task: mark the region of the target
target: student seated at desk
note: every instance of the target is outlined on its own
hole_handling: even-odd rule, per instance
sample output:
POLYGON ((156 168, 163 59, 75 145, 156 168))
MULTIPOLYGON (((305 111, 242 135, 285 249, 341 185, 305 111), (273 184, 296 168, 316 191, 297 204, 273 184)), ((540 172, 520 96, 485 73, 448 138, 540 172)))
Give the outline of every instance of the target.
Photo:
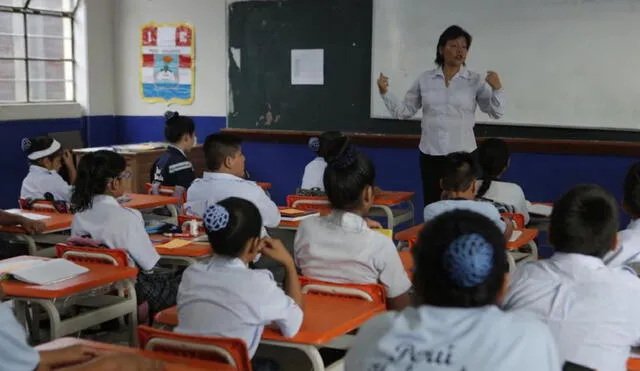
MULTIPOLYGON (((261 238, 262 219, 259 212, 252 202, 238 198, 228 198, 208 208, 203 219, 208 238, 215 253, 209 262, 193 264, 185 270, 178 294, 178 308, 179 324, 175 332, 244 339, 252 358, 256 350, 265 326, 273 322, 279 327, 285 337, 292 337, 299 331, 303 318, 301 289, 293 259, 280 241, 267 237, 261 238), (283 264, 287 273, 284 292, 279 288, 268 270, 248 269, 248 264, 262 253, 283 264)), ((263 369, 265 361, 254 360, 254 370, 263 369)))
POLYGON ((73 184, 76 178, 76 169, 71 151, 62 149, 61 144, 56 140, 46 136, 42 136, 35 138, 23 138, 21 147, 30 163, 29 171, 22 183, 20 197, 25 199, 46 200, 45 194, 50 193, 55 201, 62 201, 69 202, 71 195, 71 186, 58 174, 63 162, 66 166, 68 170, 70 181, 73 184))
POLYGON ((624 180, 623 193, 623 210, 630 216, 631 220, 626 229, 619 232, 617 249, 608 253, 603 259, 608 266, 615 267, 640 263, 640 162, 632 165, 629 169, 624 180))
POLYGON ((549 238, 557 252, 550 259, 523 263, 515 272, 503 305, 506 310, 522 309, 534 314, 547 323, 558 344, 561 359, 601 371, 625 370, 631 347, 640 345, 640 281, 634 272, 624 267, 614 268, 605 266, 602 257, 616 247, 618 223, 618 211, 615 199, 606 191, 596 185, 581 185, 564 194, 554 205, 550 223, 549 238))
POLYGON ((475 201, 476 191, 476 181, 477 167, 471 154, 464 152, 449 153, 445 158, 445 162, 443 166, 443 176, 441 180, 441 187, 443 191, 443 200, 428 204, 424 209, 424 221, 427 222, 441 214, 456 209, 463 209, 473 211, 483 215, 492 220, 500 229, 505 235, 505 239, 508 241, 513 230, 513 224, 504 222, 497 208, 491 202, 475 201))
POLYGON ((159 270, 156 266, 160 257, 146 232, 142 216, 139 211, 121 206, 116 199, 124 194, 123 180, 131 175, 126 169, 126 162, 123 156, 115 152, 103 150, 84 155, 80 161, 77 181, 72 197, 72 202, 77 211, 73 219, 71 232, 72 236, 89 238, 106 247, 124 249, 133 263, 141 269, 136 285, 139 302, 148 301, 151 314, 174 305, 179 281, 179 275, 159 270))
POLYGON ((438 370, 547 371, 559 371, 561 364, 553 337, 544 323, 529 314, 504 312, 498 306, 507 289, 509 278, 504 239, 501 232, 492 221, 477 213, 466 210, 454 210, 442 214, 426 224, 413 251, 416 268, 414 279, 417 306, 398 312, 387 312, 369 321, 359 331, 353 347, 346 356, 345 371, 364 370, 413 370, 434 371, 438 370))
POLYGON ((309 140, 309 147, 313 152, 317 153, 317 157, 305 166, 301 187, 302 190, 311 191, 316 191, 322 193, 325 191, 323 180, 324 172, 327 166, 327 160, 336 156, 342 152, 346 146, 350 144, 349 140, 339 131, 328 131, 323 133, 318 137, 314 137, 309 140))
POLYGON ((100 357, 95 350, 80 346, 72 346, 60 349, 47 351, 39 351, 28 345, 24 329, 17 321, 7 303, 2 303, 0 307, 0 354, 0 369, 15 371, 44 371, 53 369, 61 371, 109 371, 113 370, 150 371, 159 371, 164 368, 161 362, 146 359, 133 354, 111 354, 100 357))
POLYGON ((372 162, 350 144, 341 154, 330 161, 324 174, 324 183, 327 196, 333 210, 328 216, 307 218, 300 223, 295 238, 294 247, 296 262, 304 276, 330 282, 363 284, 380 283, 385 286, 390 308, 400 309, 410 304, 409 290, 411 285, 393 241, 386 236, 370 228, 364 217, 372 206, 374 197, 375 168, 372 162))
POLYGON ((37 234, 43 232, 46 226, 45 222, 32 220, 24 217, 18 214, 14 214, 0 210, 0 225, 12 226, 13 225, 21 225, 25 230, 29 234, 37 234))
POLYGON ((481 179, 477 181, 477 191, 476 198, 480 200, 493 202, 500 212, 509 213, 518 213, 524 215, 524 225, 528 224, 530 218, 527 206, 527 202, 523 190, 518 184, 498 180, 510 165, 510 155, 508 147, 504 140, 496 138, 489 138, 480 143, 478 149, 479 164, 483 174, 481 179))
POLYGON ((164 134, 166 139, 169 144, 167 150, 156 160, 151 169, 150 177, 152 185, 157 188, 161 186, 177 187, 181 187, 181 192, 186 191, 195 178, 194 168, 187 155, 197 143, 197 139, 195 135, 195 126, 194 122, 191 118, 184 116, 180 116, 178 112, 172 111, 167 111, 164 116, 165 120, 164 134))
POLYGON ((241 147, 242 141, 233 135, 222 133, 209 135, 206 139, 203 147, 207 169, 204 173, 202 179, 196 179, 187 191, 187 201, 185 205, 186 214, 201 217, 209 206, 229 197, 237 197, 245 199, 254 203, 260 212, 265 227, 277 227, 280 223, 280 212, 277 206, 269 197, 261 187, 254 182, 245 179, 245 159, 241 147))

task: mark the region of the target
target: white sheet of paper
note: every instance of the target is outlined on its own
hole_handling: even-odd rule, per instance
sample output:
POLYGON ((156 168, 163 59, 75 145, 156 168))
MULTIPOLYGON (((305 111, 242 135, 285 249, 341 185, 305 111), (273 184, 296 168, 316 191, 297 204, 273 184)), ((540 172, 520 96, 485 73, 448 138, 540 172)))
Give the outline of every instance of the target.
POLYGON ((539 215, 547 217, 550 217, 552 213, 553 209, 553 207, 548 205, 538 204, 528 204, 527 206, 529 214, 539 215))
POLYGON ((33 220, 46 220, 51 218, 49 216, 31 213, 25 212, 23 210, 17 209, 11 209, 9 210, 5 210, 5 212, 13 214, 18 214, 26 218, 33 220))
POLYGON ((514 230, 511 235, 509 241, 509 242, 513 242, 515 241, 521 236, 522 232, 518 230, 514 230))
POLYGON ((291 85, 324 85, 324 49, 293 49, 291 52, 291 85))

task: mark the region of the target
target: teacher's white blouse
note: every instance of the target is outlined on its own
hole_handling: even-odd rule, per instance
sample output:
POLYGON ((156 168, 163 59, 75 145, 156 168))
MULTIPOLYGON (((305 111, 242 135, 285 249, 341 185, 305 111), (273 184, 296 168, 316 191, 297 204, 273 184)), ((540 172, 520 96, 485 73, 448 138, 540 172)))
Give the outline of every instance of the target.
POLYGON ((409 119, 414 116, 419 109, 423 110, 421 138, 419 148, 422 153, 430 155, 446 155, 453 152, 462 151, 471 152, 476 149, 476 142, 473 130, 475 123, 475 112, 477 106, 492 118, 497 119, 503 115, 504 101, 503 89, 494 91, 485 81, 483 76, 462 67, 450 82, 449 87, 445 87, 445 79, 442 69, 438 68, 424 72, 414 83, 407 92, 403 101, 398 100, 390 91, 381 96, 390 113, 396 118, 409 119))

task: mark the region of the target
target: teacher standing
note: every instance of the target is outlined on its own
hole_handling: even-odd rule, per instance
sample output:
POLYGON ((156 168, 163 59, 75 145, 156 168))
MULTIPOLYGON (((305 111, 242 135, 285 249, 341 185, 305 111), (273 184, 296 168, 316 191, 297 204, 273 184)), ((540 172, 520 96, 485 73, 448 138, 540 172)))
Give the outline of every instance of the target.
POLYGON ((478 73, 467 70, 465 64, 469 47, 472 41, 471 35, 459 26, 451 26, 442 33, 439 39, 436 52, 436 68, 425 72, 416 80, 407 92, 403 101, 398 100, 389 90, 388 78, 381 73, 377 82, 380 94, 388 110, 394 118, 411 119, 421 107, 423 112, 421 126, 422 130, 419 147, 420 151, 420 167, 425 205, 441 199, 440 182, 445 156, 458 151, 474 152, 477 148, 473 128, 475 124, 475 112, 477 107, 492 118, 497 119, 503 115, 504 96, 500 79, 497 73, 488 70, 485 78, 478 73))

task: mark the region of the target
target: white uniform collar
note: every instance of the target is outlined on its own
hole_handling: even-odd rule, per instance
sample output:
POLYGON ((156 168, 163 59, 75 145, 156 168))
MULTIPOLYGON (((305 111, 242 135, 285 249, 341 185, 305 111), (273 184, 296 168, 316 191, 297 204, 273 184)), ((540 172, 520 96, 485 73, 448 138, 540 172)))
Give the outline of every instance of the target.
POLYGON ((631 220, 627 227, 627 229, 634 230, 640 230, 640 219, 634 219, 636 220, 631 220))
POLYGON ((327 217, 330 222, 334 224, 338 225, 345 229, 349 230, 358 231, 365 230, 369 229, 366 222, 363 217, 356 214, 340 210, 333 210, 327 217))
POLYGON ((168 148, 173 148, 180 152, 184 157, 187 157, 185 153, 182 149, 177 146, 173 144, 168 144, 168 148))
MULTIPOLYGON (((459 70, 453 78, 458 77, 465 78, 465 79, 469 78, 469 72, 465 65, 461 66, 459 70)), ((432 76, 438 76, 444 78, 444 73, 442 67, 437 67, 439 68, 434 69, 432 73, 432 76)))
POLYGON ((229 268, 241 268, 248 269, 248 267, 241 259, 236 257, 234 258, 223 256, 214 256, 210 260, 207 266, 207 269, 224 267, 229 268))
POLYGON ((217 172, 210 172, 206 171, 204 172, 203 173, 203 179, 206 180, 221 180, 225 179, 230 180, 245 180, 232 174, 217 172))
POLYGON ((602 259, 595 257, 581 254, 573 253, 564 253, 558 252, 553 255, 550 260, 568 264, 582 266, 586 268, 594 270, 606 267, 602 259))
POLYGON ((30 165, 29 170, 29 172, 39 173, 46 174, 52 174, 56 171, 46 169, 46 168, 36 165, 30 165))
POLYGON ((120 206, 120 204, 116 198, 112 196, 108 195, 97 195, 93 197, 93 205, 100 204, 107 204, 116 205, 120 206))

